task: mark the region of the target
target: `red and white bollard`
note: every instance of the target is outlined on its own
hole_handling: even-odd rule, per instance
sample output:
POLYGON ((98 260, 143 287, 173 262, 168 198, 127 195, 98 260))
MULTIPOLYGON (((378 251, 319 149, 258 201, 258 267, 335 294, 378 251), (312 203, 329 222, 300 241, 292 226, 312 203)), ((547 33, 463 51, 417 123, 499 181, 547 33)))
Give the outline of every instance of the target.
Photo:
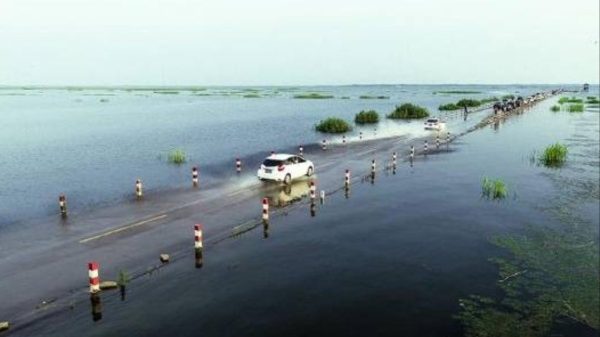
POLYGON ((363 131, 359 132, 359 139, 362 140, 363 136, 363 132, 361 132, 363 131))
POLYGON ((59 206, 60 212, 63 217, 66 217, 67 215, 67 207, 66 196, 63 194, 62 193, 59 197, 59 206))
POLYGON ((89 290, 92 294, 100 291, 99 267, 98 263, 94 261, 93 261, 88 263, 89 286, 89 290))
POLYGON ((350 170, 346 169, 345 174, 345 178, 344 183, 345 181, 345 186, 347 189, 350 185, 350 170))
POLYGON ((413 158, 414 160, 415 150, 414 145, 411 145, 410 156, 411 161, 413 158))
POLYGON ((198 170, 196 166, 195 165, 192 169, 192 182, 194 187, 198 187, 199 183, 199 174, 198 170))
POLYGON ((342 141, 345 146, 346 143, 346 138, 344 134, 342 137, 342 141))
POLYGON ((428 149, 428 142, 426 139, 424 142, 424 152, 427 153, 428 149))
POLYGON ((269 220, 269 205, 268 198, 263 198, 262 201, 262 219, 265 223, 266 222, 269 220))
POLYGON ((203 228, 201 224, 195 224, 194 227, 194 231, 195 239, 194 246, 196 250, 201 250, 203 247, 203 235, 202 230, 203 228))
POLYGON ((303 156, 303 151, 304 149, 302 145, 300 145, 298 149, 299 151, 299 155, 302 156, 303 156))
POLYGON ((436 148, 439 148, 440 144, 440 140, 439 135, 436 135, 436 148))
POLYGON ((137 179, 136 181, 135 188, 136 195, 138 199, 143 197, 143 185, 141 179, 137 179))
POLYGON ((326 150, 327 148, 326 142, 325 138, 322 142, 322 150, 326 150))
POLYGON ((316 187, 314 181, 311 181, 310 184, 310 196, 311 202, 314 202, 316 198, 316 187))
POLYGON ((376 163, 374 159, 372 160, 371 169, 371 173, 374 174, 375 174, 376 168, 376 163))
POLYGON ((236 171, 237 173, 241 173, 241 169, 242 165, 241 161, 238 157, 236 160, 236 171))
POLYGON ((397 161, 397 156, 396 152, 393 152, 392 159, 392 164, 395 168, 397 161))
POLYGON ((450 132, 447 132, 446 142, 449 143, 450 141, 450 132))

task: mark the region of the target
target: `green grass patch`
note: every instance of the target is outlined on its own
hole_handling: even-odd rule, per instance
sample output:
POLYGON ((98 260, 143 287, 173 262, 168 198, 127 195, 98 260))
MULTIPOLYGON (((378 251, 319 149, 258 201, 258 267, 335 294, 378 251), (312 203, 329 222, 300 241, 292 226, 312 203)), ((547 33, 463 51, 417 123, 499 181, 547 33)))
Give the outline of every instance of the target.
POLYGON ((292 97, 295 99, 330 99, 335 97, 333 95, 329 95, 317 93, 303 93, 305 94, 301 94, 295 95, 292 97))
POLYGON ((342 96, 341 99, 350 99, 350 97, 348 96, 342 96))
POLYGON ((355 123, 360 124, 369 124, 378 123, 379 121, 379 114, 374 110, 363 111, 365 110, 362 111, 355 115, 355 123))
POLYGON ((169 162, 173 164, 180 165, 186 162, 187 160, 186 153, 181 149, 175 149, 170 151, 167 157, 168 161, 169 162))
POLYGON ((549 109, 553 112, 559 112, 561 109, 562 108, 558 105, 554 105, 549 109))
POLYGON ((434 94, 480 94, 483 92, 479 91, 463 90, 443 90, 441 91, 434 91, 434 94))
POLYGON ((253 93, 251 94, 246 94, 242 96, 245 98, 258 98, 262 97, 258 94, 253 93))
POLYGON ((508 194, 508 190, 505 183, 500 179, 492 179, 484 177, 482 181, 482 196, 488 199, 497 200, 506 198, 508 194))
POLYGON ((588 96, 586 100, 586 103, 589 104, 600 104, 600 99, 598 97, 592 96, 588 96))
POLYGON ((410 103, 405 103, 399 106, 396 106, 395 110, 387 116, 387 118, 394 119, 416 119, 428 117, 429 113, 427 109, 423 107, 410 103))
POLYGON ((353 130, 347 121, 339 118, 331 117, 326 119, 319 122, 315 127, 316 131, 327 133, 344 133, 353 130))
POLYGON ((387 96, 374 96, 366 95, 362 95, 358 97, 361 99, 388 99, 391 97, 387 96))
POLYGON ((583 112, 584 110, 584 104, 569 104, 567 107, 567 111, 572 112, 583 112))
POLYGON ((443 104, 438 107, 438 110, 443 111, 452 111, 461 109, 462 108, 454 103, 449 103, 447 104, 443 104))
POLYGON ((564 97, 564 96, 560 98, 558 102, 559 104, 570 103, 580 104, 583 103, 583 99, 575 97, 564 97))
POLYGON ((568 152, 568 148, 566 146, 559 143, 557 143, 547 147, 540 156, 539 161, 544 165, 548 167, 558 167, 563 165, 566 161, 568 152))

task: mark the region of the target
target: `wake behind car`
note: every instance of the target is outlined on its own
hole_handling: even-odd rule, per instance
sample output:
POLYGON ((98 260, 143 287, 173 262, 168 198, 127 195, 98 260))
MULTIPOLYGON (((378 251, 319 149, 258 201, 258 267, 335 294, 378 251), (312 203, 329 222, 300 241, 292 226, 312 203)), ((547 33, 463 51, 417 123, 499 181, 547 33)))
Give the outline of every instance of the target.
POLYGON ((307 160, 301 156, 288 154, 273 154, 265 159, 257 173, 258 179, 263 180, 280 181, 286 184, 290 184, 292 180, 305 176, 311 176, 314 172, 314 165, 311 161, 307 160))
POLYGON ((429 118, 424 124, 425 131, 426 130, 438 130, 438 131, 444 128, 445 127, 445 123, 441 121, 437 118, 429 118))

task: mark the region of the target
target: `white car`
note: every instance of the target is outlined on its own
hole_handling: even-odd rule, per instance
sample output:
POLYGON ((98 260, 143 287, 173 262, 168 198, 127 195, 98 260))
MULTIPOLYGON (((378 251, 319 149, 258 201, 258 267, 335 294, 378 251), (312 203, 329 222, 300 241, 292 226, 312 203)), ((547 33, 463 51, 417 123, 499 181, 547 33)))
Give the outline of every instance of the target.
POLYGON ((286 184, 290 184, 292 180, 305 176, 311 176, 314 172, 314 164, 310 161, 305 159, 301 156, 288 154, 273 154, 265 159, 257 173, 258 178, 261 180, 282 181, 286 184))
POLYGON ((425 130, 438 130, 438 131, 444 128, 445 124, 446 123, 442 122, 437 118, 430 118, 425 123, 424 122, 425 130))

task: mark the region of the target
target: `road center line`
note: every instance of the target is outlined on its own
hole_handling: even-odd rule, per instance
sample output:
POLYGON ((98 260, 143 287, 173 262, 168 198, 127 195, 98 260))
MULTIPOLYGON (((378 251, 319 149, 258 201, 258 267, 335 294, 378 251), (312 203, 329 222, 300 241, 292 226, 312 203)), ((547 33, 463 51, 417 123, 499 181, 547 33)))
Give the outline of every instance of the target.
POLYGON ((103 233, 86 238, 79 241, 79 243, 86 243, 90 241, 102 238, 111 235, 130 229, 136 227, 158 220, 168 217, 164 214, 152 218, 134 223, 120 227, 109 230, 103 233))

